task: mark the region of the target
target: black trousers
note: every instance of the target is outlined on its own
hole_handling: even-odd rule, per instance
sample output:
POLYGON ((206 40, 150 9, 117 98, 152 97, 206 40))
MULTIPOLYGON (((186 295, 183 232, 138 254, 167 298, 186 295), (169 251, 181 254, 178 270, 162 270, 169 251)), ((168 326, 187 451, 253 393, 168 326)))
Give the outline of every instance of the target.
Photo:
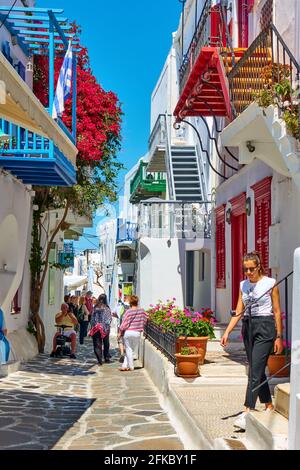
POLYGON ((104 360, 109 359, 109 350, 110 346, 109 339, 109 334, 103 338, 101 336, 100 332, 98 332, 92 336, 93 340, 94 352, 97 358, 99 364, 102 363, 102 346, 104 349, 104 360))
POLYGON ((80 344, 84 344, 84 339, 87 335, 87 331, 89 322, 87 321, 82 321, 80 324, 80 335, 79 333, 80 340, 80 344))
POLYGON ((273 316, 267 317, 258 316, 260 317, 252 317, 251 322, 251 333, 250 330, 250 320, 246 316, 243 321, 242 332, 244 343, 249 364, 248 383, 245 402, 245 406, 254 409, 258 398, 259 397, 261 403, 270 403, 272 400, 268 383, 265 384, 260 388, 254 392, 251 391, 266 380, 265 370, 268 358, 272 350, 276 336, 275 320, 273 316), (250 333, 252 338, 252 349, 251 346, 250 333), (252 370, 252 378, 251 375, 251 368, 252 370))

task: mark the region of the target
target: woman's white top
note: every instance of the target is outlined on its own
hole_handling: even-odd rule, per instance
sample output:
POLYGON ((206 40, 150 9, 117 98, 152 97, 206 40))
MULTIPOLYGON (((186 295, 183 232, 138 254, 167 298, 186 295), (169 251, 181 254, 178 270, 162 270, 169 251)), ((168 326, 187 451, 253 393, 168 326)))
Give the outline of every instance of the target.
POLYGON ((276 283, 276 280, 272 278, 264 276, 262 279, 255 283, 251 283, 248 279, 241 282, 240 286, 242 294, 242 300, 245 307, 245 312, 244 316, 249 316, 249 309, 247 308, 251 303, 251 316, 255 317, 256 316, 273 316, 272 295, 272 289, 276 283), (259 299, 256 303, 255 299, 259 299))

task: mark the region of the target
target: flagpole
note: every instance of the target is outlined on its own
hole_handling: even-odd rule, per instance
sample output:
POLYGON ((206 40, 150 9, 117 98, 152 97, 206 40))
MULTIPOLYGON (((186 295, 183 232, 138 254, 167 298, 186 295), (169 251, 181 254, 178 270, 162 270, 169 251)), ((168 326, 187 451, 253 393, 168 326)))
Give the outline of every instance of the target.
POLYGON ((73 88, 72 95, 72 129, 73 137, 76 144, 77 132, 77 81, 77 57, 73 49, 73 63, 72 84, 73 88))
POLYGON ((51 116, 52 114, 54 99, 55 88, 54 77, 54 59, 55 61, 54 53, 55 49, 54 38, 54 27, 51 16, 49 13, 49 21, 50 25, 49 32, 49 112, 51 116))

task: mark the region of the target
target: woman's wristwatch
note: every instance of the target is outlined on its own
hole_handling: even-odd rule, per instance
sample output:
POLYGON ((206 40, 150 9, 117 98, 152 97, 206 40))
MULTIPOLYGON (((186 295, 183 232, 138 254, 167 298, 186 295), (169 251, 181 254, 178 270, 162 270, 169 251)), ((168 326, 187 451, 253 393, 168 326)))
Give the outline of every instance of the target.
POLYGON ((283 339, 283 335, 281 334, 277 334, 276 339, 283 339))

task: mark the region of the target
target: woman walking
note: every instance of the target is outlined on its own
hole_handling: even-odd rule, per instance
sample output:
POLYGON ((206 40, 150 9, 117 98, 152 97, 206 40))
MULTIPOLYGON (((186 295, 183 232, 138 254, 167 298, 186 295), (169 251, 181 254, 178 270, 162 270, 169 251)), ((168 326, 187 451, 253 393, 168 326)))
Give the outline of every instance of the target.
POLYGON ((255 408, 258 396, 260 401, 265 404, 265 410, 269 411, 273 410, 272 399, 268 383, 264 383, 258 390, 252 391, 266 380, 265 370, 267 361, 273 347, 276 354, 280 354, 283 350, 283 331, 278 286, 274 287, 276 283, 275 279, 266 276, 259 253, 253 252, 246 255, 243 259, 243 269, 247 279, 241 282, 238 301, 236 309, 235 316, 231 320, 221 340, 221 346, 226 347, 229 335, 242 317, 243 319, 242 334, 247 356, 250 365, 249 370, 248 383, 245 401, 245 412, 235 421, 234 426, 244 430, 246 423, 246 414, 255 408))
POLYGON ((89 312, 86 306, 86 300, 84 296, 81 296, 79 302, 79 306, 77 316, 78 321, 80 326, 80 330, 79 334, 80 344, 83 345, 84 343, 84 339, 87 335, 88 326, 89 322, 89 312))
POLYGON ((110 327, 112 319, 111 311, 108 305, 107 298, 106 294, 101 294, 98 299, 93 311, 91 319, 91 327, 90 334, 93 339, 94 351, 98 361, 99 365, 102 365, 102 344, 104 348, 104 359, 106 363, 110 363, 109 354, 109 339, 110 327))
POLYGON ((120 331, 118 335, 118 340, 124 335, 125 355, 124 361, 122 367, 118 370, 123 371, 134 371, 133 355, 134 351, 137 347, 139 343, 141 334, 143 331, 148 317, 146 312, 142 309, 138 308, 139 301, 138 297, 134 295, 130 297, 130 308, 124 313, 122 323, 120 327, 120 331))

